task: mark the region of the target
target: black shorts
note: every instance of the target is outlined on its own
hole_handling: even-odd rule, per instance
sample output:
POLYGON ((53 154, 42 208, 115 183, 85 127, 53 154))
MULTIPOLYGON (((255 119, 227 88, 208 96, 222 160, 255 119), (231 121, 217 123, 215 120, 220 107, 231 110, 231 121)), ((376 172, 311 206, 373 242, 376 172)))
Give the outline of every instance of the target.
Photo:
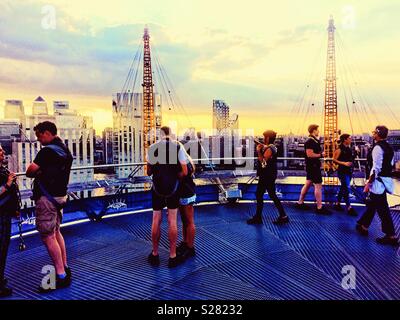
POLYGON ((322 177, 321 168, 317 167, 310 167, 306 169, 307 176, 306 180, 310 180, 315 184, 321 184, 322 182, 322 177))
POLYGON ((159 211, 165 208, 166 207, 169 209, 177 209, 179 206, 179 196, 178 192, 175 192, 172 196, 168 197, 165 197, 158 195, 153 189, 152 194, 152 207, 154 211, 159 211))

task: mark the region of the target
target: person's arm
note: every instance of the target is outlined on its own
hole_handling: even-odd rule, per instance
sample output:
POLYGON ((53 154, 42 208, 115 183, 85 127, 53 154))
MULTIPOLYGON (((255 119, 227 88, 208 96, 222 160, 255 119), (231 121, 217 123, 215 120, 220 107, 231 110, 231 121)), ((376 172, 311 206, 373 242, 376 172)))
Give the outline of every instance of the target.
POLYGON ((150 176, 154 173, 152 173, 152 169, 150 163, 147 162, 146 168, 146 172, 148 176, 150 176))
POLYGON ((37 164, 33 162, 28 167, 26 172, 26 176, 29 178, 35 178, 38 174, 40 171, 40 166, 37 164))
POLYGON ((188 171, 187 162, 188 160, 186 155, 186 151, 185 151, 183 146, 181 145, 178 152, 178 159, 181 167, 181 171, 178 173, 178 177, 181 178, 182 178, 188 175, 188 171))
POLYGON ((369 177, 366 183, 364 188, 364 192, 369 192, 371 186, 380 172, 382 167, 383 159, 383 151, 380 146, 375 146, 372 152, 373 165, 372 166, 369 177))
POLYGON ((321 155, 323 154, 318 154, 314 153, 313 149, 306 149, 306 154, 308 158, 321 158, 321 155))
POLYGON ((273 153, 271 149, 270 148, 266 148, 268 149, 264 152, 263 157, 264 160, 267 161, 273 156, 273 153))
POLYGON ((26 172, 26 176, 29 178, 34 178, 38 176, 40 174, 41 168, 45 168, 47 166, 48 162, 52 157, 54 152, 52 151, 48 148, 42 148, 38 153, 33 161, 28 167, 26 172))
POLYGON ((16 178, 16 177, 15 173, 11 172, 10 172, 7 178, 7 182, 5 184, 0 186, 0 195, 1 197, 4 193, 8 192, 9 188, 11 188, 12 184, 16 178))
POLYGON ((263 157, 262 150, 264 149, 265 145, 264 145, 260 143, 260 144, 257 145, 257 155, 259 162, 262 162, 263 161, 263 157))
POLYGON ((371 183, 372 183, 382 170, 383 158, 383 151, 381 147, 377 146, 375 146, 372 152, 373 165, 372 166, 369 179, 368 182, 371 183))

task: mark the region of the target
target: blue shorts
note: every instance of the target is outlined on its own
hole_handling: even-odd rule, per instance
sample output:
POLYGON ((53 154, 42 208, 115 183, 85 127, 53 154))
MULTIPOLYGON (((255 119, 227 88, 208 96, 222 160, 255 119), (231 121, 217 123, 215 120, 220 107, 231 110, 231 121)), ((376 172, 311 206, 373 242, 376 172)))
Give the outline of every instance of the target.
POLYGON ((196 195, 193 195, 193 196, 186 198, 180 198, 179 203, 179 204, 183 206, 188 205, 193 205, 196 201, 196 195))

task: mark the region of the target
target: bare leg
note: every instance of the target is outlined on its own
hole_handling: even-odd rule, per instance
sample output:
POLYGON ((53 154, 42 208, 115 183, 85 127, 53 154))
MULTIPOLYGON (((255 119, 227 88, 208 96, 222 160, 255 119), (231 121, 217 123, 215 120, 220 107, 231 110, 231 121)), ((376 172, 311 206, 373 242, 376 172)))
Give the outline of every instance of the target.
POLYGON ((322 208, 322 184, 315 184, 314 187, 315 191, 314 189, 315 198, 317 203, 317 208, 320 209, 322 208))
POLYGON ((186 221, 187 221, 186 231, 187 239, 186 237, 187 242, 187 246, 190 248, 194 247, 195 230, 194 217, 194 209, 193 205, 186 205, 188 206, 184 206, 185 216, 186 221))
POLYGON ((169 230, 168 230, 170 246, 170 258, 175 258, 176 256, 176 251, 177 231, 177 213, 178 209, 168 209, 168 218, 169 230))
POLYGON ((55 233, 54 234, 46 236, 42 236, 42 240, 47 249, 50 256, 54 264, 56 271, 57 274, 60 275, 65 274, 65 272, 61 249, 57 241, 55 233))
POLYGON ((310 180, 306 180, 306 182, 302 188, 298 202, 300 204, 304 203, 304 199, 305 199, 307 193, 312 185, 312 181, 310 180))
POLYGON ((55 233, 57 242, 61 250, 62 258, 64 266, 67 266, 67 258, 66 247, 64 239, 59 229, 55 233))
POLYGON ((185 209, 186 206, 182 206, 182 204, 179 208, 180 213, 181 217, 182 225, 182 234, 183 242, 186 243, 188 242, 187 235, 187 221, 185 209))
POLYGON ((153 253, 154 257, 158 255, 158 250, 161 233, 161 228, 160 230, 162 218, 162 212, 161 210, 159 211, 153 211, 153 217, 151 233, 152 235, 153 253))

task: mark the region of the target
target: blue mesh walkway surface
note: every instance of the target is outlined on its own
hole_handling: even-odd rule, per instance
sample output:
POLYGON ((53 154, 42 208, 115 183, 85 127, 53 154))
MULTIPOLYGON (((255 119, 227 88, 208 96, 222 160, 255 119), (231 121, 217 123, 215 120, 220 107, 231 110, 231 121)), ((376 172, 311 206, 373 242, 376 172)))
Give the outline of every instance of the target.
MULTIPOLYGON (((161 265, 156 268, 149 266, 146 259, 151 249, 150 227, 152 216, 150 212, 128 215, 105 219, 101 222, 89 222, 63 228, 69 255, 69 263, 73 271, 73 283, 70 288, 43 295, 36 292, 43 276, 40 270, 51 262, 37 234, 26 238, 27 251, 18 252, 18 241, 12 241, 7 269, 9 281, 15 292, 12 299, 41 299, 45 300, 64 299, 244 299, 254 300, 315 299, 400 299, 400 252, 396 248, 379 246, 374 239, 381 234, 378 217, 374 222, 368 238, 358 236, 354 230, 356 218, 337 212, 332 216, 318 216, 311 212, 298 212, 291 203, 285 204, 292 223, 279 227, 271 224, 277 213, 272 204, 266 204, 264 210, 264 224, 260 226, 249 226, 244 222, 255 212, 254 204, 243 203, 231 205, 204 205, 196 207, 196 257, 173 269, 167 269, 168 252, 167 223, 164 216, 160 253, 161 265), (354 266, 356 271, 356 288, 352 290, 342 289, 342 268, 348 265, 354 266)), ((397 232, 400 228, 400 214, 393 213, 397 232)), ((357 207, 360 214, 364 208, 357 207)))

